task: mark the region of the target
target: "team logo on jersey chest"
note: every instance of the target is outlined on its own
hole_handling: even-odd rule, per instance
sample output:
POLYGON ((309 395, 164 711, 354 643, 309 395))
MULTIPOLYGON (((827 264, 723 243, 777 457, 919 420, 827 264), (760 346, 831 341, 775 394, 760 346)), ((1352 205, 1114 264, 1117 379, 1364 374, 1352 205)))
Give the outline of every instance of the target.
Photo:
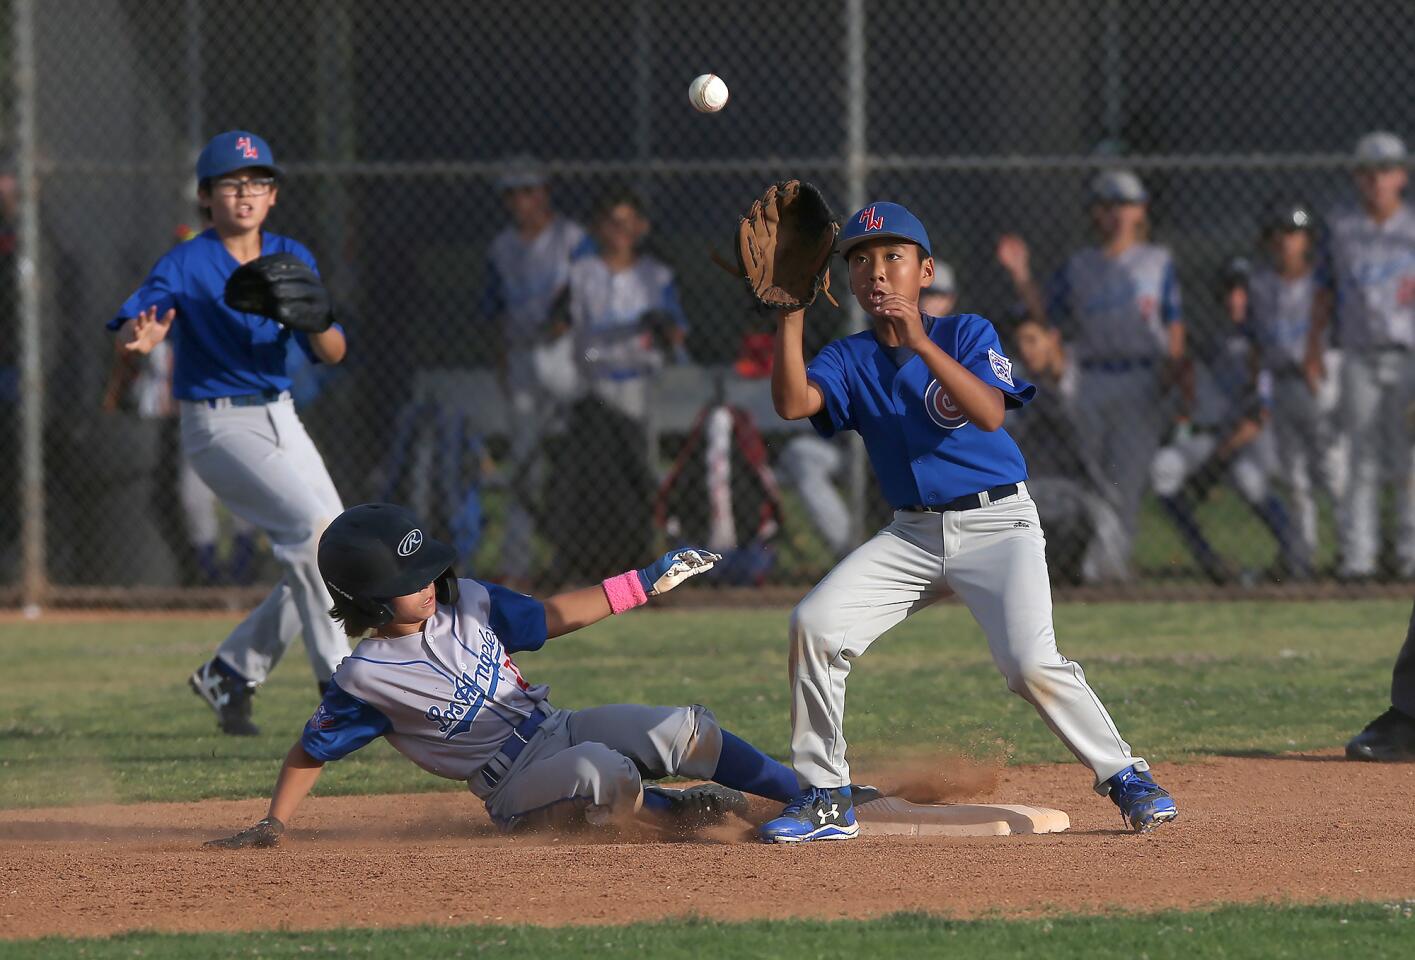
POLYGON ((932 422, 945 429, 954 430, 968 423, 968 419, 948 394, 941 390, 938 380, 934 379, 930 381, 925 391, 924 398, 925 408, 932 422))

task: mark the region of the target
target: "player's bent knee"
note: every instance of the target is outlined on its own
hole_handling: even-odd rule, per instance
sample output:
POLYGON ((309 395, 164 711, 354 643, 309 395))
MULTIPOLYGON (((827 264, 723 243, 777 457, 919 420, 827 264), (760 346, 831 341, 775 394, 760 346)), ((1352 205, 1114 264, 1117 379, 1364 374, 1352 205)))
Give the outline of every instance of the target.
POLYGON ((804 646, 815 647, 824 645, 833 619, 831 605, 808 594, 793 610, 790 619, 790 633, 793 643, 804 646))
POLYGON ((701 705, 694 705, 676 710, 680 724, 670 748, 668 774, 709 780, 716 770, 722 747, 721 729, 712 711, 701 705))
POLYGON ((631 812, 635 809, 642 791, 642 780, 637 768, 631 759, 601 743, 590 742, 580 744, 568 751, 571 756, 571 771, 582 790, 587 793, 592 805, 604 808, 616 814, 631 812))

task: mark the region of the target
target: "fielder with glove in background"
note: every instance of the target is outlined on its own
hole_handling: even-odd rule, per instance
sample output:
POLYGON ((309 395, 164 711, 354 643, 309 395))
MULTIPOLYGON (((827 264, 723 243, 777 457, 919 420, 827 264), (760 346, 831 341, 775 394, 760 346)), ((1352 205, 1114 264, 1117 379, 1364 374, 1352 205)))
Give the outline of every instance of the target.
POLYGON ((228 131, 210 140, 197 160, 198 198, 211 227, 167 252, 107 326, 126 336, 126 349, 143 355, 171 335, 174 359, 172 390, 180 405, 182 449, 195 471, 232 513, 265 532, 285 573, 280 583, 188 680, 192 688, 213 710, 224 733, 245 736, 259 732, 251 720, 251 698, 298 633, 302 636, 321 691, 350 646, 327 613, 331 601, 317 569, 316 545, 324 527, 343 507, 323 460, 296 415, 286 371, 287 346, 292 339, 312 362, 340 363, 347 344, 309 251, 295 240, 263 231, 263 225, 279 195, 281 172, 264 140, 248 131, 228 131))
POLYGON ((284 760, 266 819, 233 837, 210 842, 221 847, 269 846, 276 842, 327 762, 346 756, 380 736, 425 771, 466 783, 499 826, 509 831, 529 822, 564 826, 609 824, 636 816, 667 827, 695 828, 746 808, 745 792, 785 801, 797 791, 793 771, 722 728, 707 708, 612 705, 572 711, 550 705, 547 686, 526 681, 511 657, 615 614, 623 613, 713 567, 719 556, 698 548, 672 551, 647 568, 616 575, 597 585, 538 600, 490 583, 455 577, 453 548, 428 537, 409 510, 385 503, 353 507, 334 521, 321 539, 318 564, 335 598, 333 612, 352 637, 372 631, 337 670, 329 691, 284 760), (643 779, 676 776, 713 780, 717 783, 681 791, 643 784, 643 779))
MULTIPOLYGON (((785 420, 809 418, 823 438, 848 429, 860 433, 885 496, 896 510, 893 522, 842 560, 793 611, 790 629, 792 760, 801 788, 779 817, 761 826, 762 839, 776 843, 849 838, 858 834, 843 727, 846 682, 856 661, 882 633, 950 591, 958 595, 983 629, 994 660, 1012 691, 1030 702, 1067 747, 1093 771, 1096 792, 1112 797, 1129 827, 1144 832, 1178 815, 1174 801, 1149 777, 1145 760, 1133 756, 1078 665, 1062 656, 1056 648, 1043 531, 1025 483, 1027 473, 1021 452, 1002 428, 1006 408, 1029 402, 1036 389, 1016 376, 992 325, 979 315, 927 316, 919 308, 919 296, 935 277, 930 241, 920 220, 898 203, 876 202, 853 214, 838 237, 851 291, 872 322, 871 329, 831 342, 807 365, 802 346, 805 307, 824 286, 835 224, 792 251, 776 252, 771 223, 795 218, 788 207, 757 226, 759 202, 738 229, 750 254, 739 261, 759 303, 779 310, 772 381, 773 405, 785 420), (780 267, 805 262, 804 272, 780 267)), ((820 194, 802 189, 793 192, 815 206, 820 194)), ((808 209, 802 222, 817 223, 828 218, 808 209)))

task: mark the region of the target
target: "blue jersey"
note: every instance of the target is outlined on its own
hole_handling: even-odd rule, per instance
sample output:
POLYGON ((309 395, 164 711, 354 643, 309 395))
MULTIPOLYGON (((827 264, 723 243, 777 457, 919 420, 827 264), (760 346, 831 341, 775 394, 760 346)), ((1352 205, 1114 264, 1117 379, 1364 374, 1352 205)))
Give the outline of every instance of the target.
MULTIPOLYGON (((920 357, 913 356, 899 366, 870 330, 831 342, 808 365, 807 376, 823 394, 824 407, 811 421, 819 434, 828 438, 838 431, 852 429, 861 435, 886 499, 895 509, 915 505, 941 505, 958 497, 1027 479, 1026 465, 1018 446, 1004 430, 984 431, 972 424, 952 401, 920 357)), ((1017 377, 991 323, 978 315, 967 314, 938 318, 925 317, 930 339, 980 380, 1002 391, 1008 407, 1018 407, 1032 399, 1037 389, 1017 377)))
MULTIPOLYGON (((112 331, 150 307, 156 307, 159 317, 172 307, 177 312, 169 336, 174 352, 172 393, 181 400, 201 400, 291 389, 291 379, 286 371, 287 349, 292 339, 312 362, 318 362, 305 333, 298 333, 272 319, 231 309, 223 300, 226 281, 239 265, 214 231, 210 229, 173 248, 158 261, 140 288, 126 300, 108 326, 112 331)), ((317 270, 313 255, 296 240, 264 232, 261 254, 292 253, 317 270)))

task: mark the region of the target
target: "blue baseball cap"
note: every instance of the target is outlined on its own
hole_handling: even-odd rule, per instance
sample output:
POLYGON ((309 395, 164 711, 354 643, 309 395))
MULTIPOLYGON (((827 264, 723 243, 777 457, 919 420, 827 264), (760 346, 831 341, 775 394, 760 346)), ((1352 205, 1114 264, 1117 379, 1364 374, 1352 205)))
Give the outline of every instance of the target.
POLYGON ((273 153, 264 139, 250 131, 232 130, 217 135, 208 142, 199 155, 196 166, 196 176, 199 181, 218 177, 237 170, 254 167, 266 168, 278 175, 283 174, 283 169, 275 162, 273 153))
POLYGON ((837 248, 842 255, 847 255, 850 249, 862 242, 882 238, 891 238, 909 241, 917 244, 923 249, 925 256, 932 256, 928 235, 922 224, 909 210, 898 203, 875 201, 856 213, 844 225, 837 242, 837 248))

